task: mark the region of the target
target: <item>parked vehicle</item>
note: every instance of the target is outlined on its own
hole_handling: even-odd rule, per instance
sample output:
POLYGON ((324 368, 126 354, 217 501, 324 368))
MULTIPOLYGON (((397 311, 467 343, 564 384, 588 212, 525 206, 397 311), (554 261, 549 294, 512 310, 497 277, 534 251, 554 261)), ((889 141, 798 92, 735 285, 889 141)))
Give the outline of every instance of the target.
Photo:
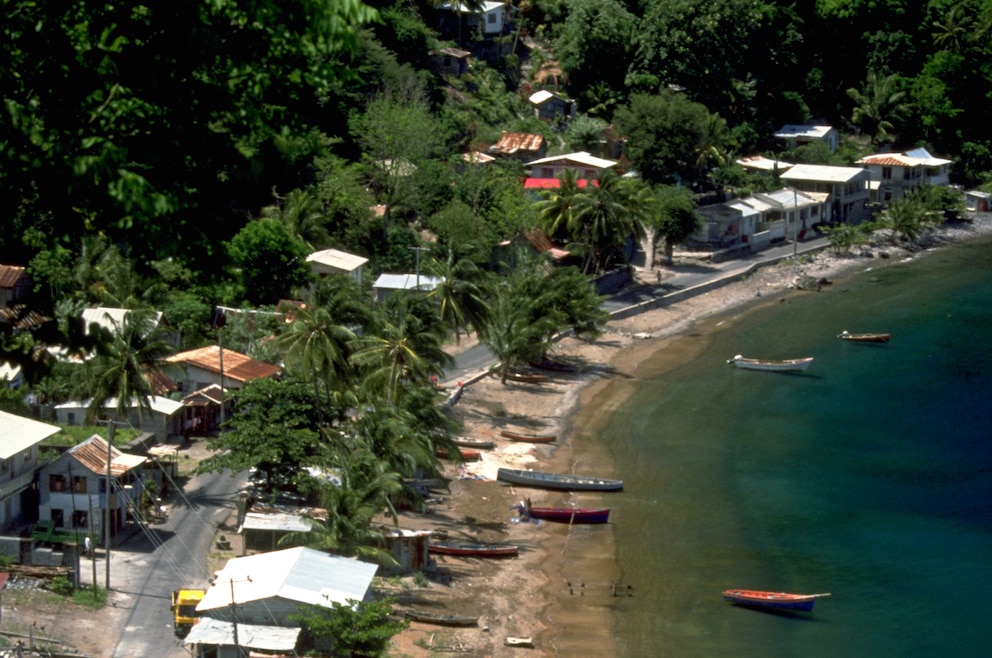
POLYGON ((205 590, 199 589, 178 589, 171 592, 171 607, 173 615, 175 636, 185 637, 191 629, 200 620, 196 615, 196 608, 205 595, 205 590))

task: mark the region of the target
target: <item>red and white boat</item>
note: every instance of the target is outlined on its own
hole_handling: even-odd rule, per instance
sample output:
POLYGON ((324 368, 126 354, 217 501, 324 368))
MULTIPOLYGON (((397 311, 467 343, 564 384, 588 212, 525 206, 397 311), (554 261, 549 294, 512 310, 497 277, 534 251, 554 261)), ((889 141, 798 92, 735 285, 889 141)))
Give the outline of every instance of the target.
POLYGON ((830 593, 804 594, 735 589, 731 589, 723 591, 723 599, 742 606, 782 610, 805 611, 812 611, 816 598, 829 597, 830 593))

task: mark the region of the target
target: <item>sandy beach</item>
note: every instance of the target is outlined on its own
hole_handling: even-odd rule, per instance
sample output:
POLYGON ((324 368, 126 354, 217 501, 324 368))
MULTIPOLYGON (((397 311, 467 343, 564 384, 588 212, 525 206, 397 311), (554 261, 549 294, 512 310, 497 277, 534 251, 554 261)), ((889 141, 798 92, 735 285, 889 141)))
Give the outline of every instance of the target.
MULTIPOLYGON (((446 475, 453 478, 449 493, 441 495, 429 514, 402 514, 400 527, 442 529, 454 540, 518 544, 520 556, 509 560, 437 557, 437 572, 426 582, 412 588, 394 587, 398 608, 413 607, 480 616, 478 627, 456 629, 416 623, 395 639, 390 655, 424 657, 447 651, 476 656, 555 655, 619 655, 613 635, 612 605, 618 596, 636 596, 637 584, 623 582, 611 525, 592 526, 519 522, 510 506, 529 496, 534 505, 610 506, 608 493, 565 493, 513 487, 494 481, 499 466, 623 478, 615 472, 611 455, 598 436, 615 406, 625 399, 638 379, 662 375, 705 351, 712 333, 725 330, 743 315, 804 295, 831 294, 850 276, 905 261, 924 252, 909 252, 883 242, 865 247, 857 256, 836 256, 826 251, 792 262, 762 268, 750 276, 698 296, 609 323, 604 334, 596 342, 567 337, 558 342, 553 357, 574 367, 572 372, 544 372, 550 380, 538 384, 506 383, 488 376, 467 386, 453 411, 464 426, 463 435, 493 439, 495 448, 483 452, 481 461, 447 467, 446 475), (512 442, 499 436, 503 428, 530 434, 557 434, 556 443, 543 445, 512 442), (795 289, 800 276, 830 282, 819 291, 795 289), (505 645, 507 637, 531 637, 535 648, 525 649, 505 645)), ((982 217, 971 223, 943 227, 935 234, 932 247, 939 249, 958 241, 992 234, 992 218, 982 217)))

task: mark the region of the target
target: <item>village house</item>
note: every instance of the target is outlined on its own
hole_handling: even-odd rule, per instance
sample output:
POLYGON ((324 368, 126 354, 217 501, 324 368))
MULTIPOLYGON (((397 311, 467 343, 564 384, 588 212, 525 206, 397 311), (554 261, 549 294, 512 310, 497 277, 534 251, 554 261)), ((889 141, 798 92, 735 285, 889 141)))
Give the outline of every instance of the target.
POLYGON ((781 181, 818 200, 823 200, 823 210, 818 223, 830 224, 845 223, 857 224, 867 218, 870 214, 869 203, 870 196, 868 186, 870 176, 868 171, 859 167, 843 167, 820 165, 797 164, 779 176, 781 181))
POLYGON ((241 353, 215 345, 209 345, 204 347, 178 353, 165 360, 183 367, 184 373, 177 381, 182 392, 192 392, 215 384, 225 390, 242 388, 246 382, 256 379, 270 377, 278 377, 281 372, 281 367, 263 362, 241 353))
POLYGON ((456 48, 444 48, 430 52, 432 62, 439 72, 445 75, 449 75, 459 77, 466 73, 469 68, 471 52, 456 48))
POLYGON ((230 413, 230 401, 223 400, 223 391, 218 384, 212 384, 186 394, 180 401, 186 410, 186 417, 183 427, 183 435, 185 440, 194 435, 200 436, 219 429, 221 424, 221 418, 230 413))
POLYGON ((786 124, 774 133, 774 137, 783 141, 787 149, 794 150, 799 146, 807 145, 819 141, 825 142, 831 152, 836 151, 839 144, 839 132, 834 128, 828 125, 802 124, 786 124))
POLYGON ((41 442, 60 431, 58 427, 6 412, 0 411, 0 530, 9 530, 35 520, 37 512, 37 498, 32 486, 35 479, 35 472, 39 465, 38 450, 41 442))
POLYGON ((199 616, 230 622, 294 627, 299 625, 289 618, 298 614, 300 605, 330 608, 336 603, 347 605, 351 601, 366 601, 370 598, 372 580, 378 569, 377 565, 354 559, 331 555, 307 547, 297 547, 230 559, 222 570, 218 572, 196 610, 199 616))
POLYGON ((509 18, 507 13, 508 5, 504 3, 489 0, 484 2, 479 6, 473 6, 465 2, 444 2, 438 7, 440 20, 439 31, 445 37, 451 37, 479 33, 486 37, 498 36, 504 33, 504 28, 508 26, 509 18))
POLYGON ((549 179, 556 179, 566 171, 574 171, 580 180, 595 180, 603 171, 615 168, 619 163, 615 161, 597 157, 583 151, 547 157, 525 163, 530 169, 530 178, 549 179))
POLYGON ((408 294, 419 291, 432 291, 442 282, 444 278, 423 274, 392 274, 382 273, 373 284, 377 301, 383 301, 393 294, 401 292, 408 294))
POLYGON ((823 194, 804 193, 792 188, 784 188, 773 192, 758 194, 717 204, 699 207, 697 211, 702 219, 702 224, 688 241, 691 247, 710 250, 726 249, 741 245, 747 245, 751 251, 760 251, 773 243, 788 239, 803 239, 815 224, 820 222, 823 211, 823 194))
POLYGON ((0 306, 5 306, 28 300, 32 291, 32 279, 26 272, 25 267, 0 264, 0 306))
POLYGON ((368 258, 333 249, 326 249, 309 254, 305 260, 310 264, 312 272, 322 278, 332 275, 345 275, 349 276, 361 285, 364 264, 368 263, 368 258))
POLYGON ((933 157, 924 147, 899 153, 881 153, 865 156, 855 163, 869 171, 870 182, 871 202, 885 203, 902 198, 922 185, 947 185, 949 181, 950 160, 933 157))
POLYGON ((576 103, 555 92, 547 90, 539 90, 527 98, 534 109, 535 115, 538 119, 545 121, 553 121, 559 118, 574 118, 576 111, 576 103))
POLYGON ((145 485, 139 468, 147 461, 145 457, 123 453, 115 447, 110 448, 111 494, 107 496, 106 481, 108 465, 108 442, 96 434, 85 441, 71 448, 57 459, 41 468, 38 481, 39 493, 39 521, 51 521, 55 528, 68 533, 77 533, 81 537, 89 536, 94 543, 105 543, 107 510, 110 509, 111 539, 113 544, 128 524, 128 511, 137 508, 145 485))
POLYGON ((538 134, 504 131, 499 141, 486 150, 492 155, 516 159, 521 162, 526 162, 545 157, 546 151, 546 143, 544 137, 538 134))
MULTIPOLYGON (((149 408, 143 409, 136 399, 130 402, 126 418, 117 418, 118 421, 126 422, 132 427, 147 435, 154 437, 156 443, 166 442, 171 438, 182 434, 186 416, 183 403, 152 394, 148 399, 149 408)), ((86 414, 90 401, 69 401, 55 406, 56 421, 62 425, 86 425, 86 414)), ((118 398, 109 398, 103 406, 107 416, 114 416, 118 398)))

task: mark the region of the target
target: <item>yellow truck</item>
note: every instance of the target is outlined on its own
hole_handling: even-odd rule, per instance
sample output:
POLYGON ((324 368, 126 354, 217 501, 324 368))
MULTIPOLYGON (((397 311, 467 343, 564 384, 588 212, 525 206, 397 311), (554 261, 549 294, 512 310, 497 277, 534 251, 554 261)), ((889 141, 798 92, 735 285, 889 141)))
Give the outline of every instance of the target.
POLYGON ((184 637, 199 620, 196 616, 195 609, 206 593, 203 589, 179 589, 172 591, 171 600, 171 606, 174 622, 174 632, 176 636, 184 637))

